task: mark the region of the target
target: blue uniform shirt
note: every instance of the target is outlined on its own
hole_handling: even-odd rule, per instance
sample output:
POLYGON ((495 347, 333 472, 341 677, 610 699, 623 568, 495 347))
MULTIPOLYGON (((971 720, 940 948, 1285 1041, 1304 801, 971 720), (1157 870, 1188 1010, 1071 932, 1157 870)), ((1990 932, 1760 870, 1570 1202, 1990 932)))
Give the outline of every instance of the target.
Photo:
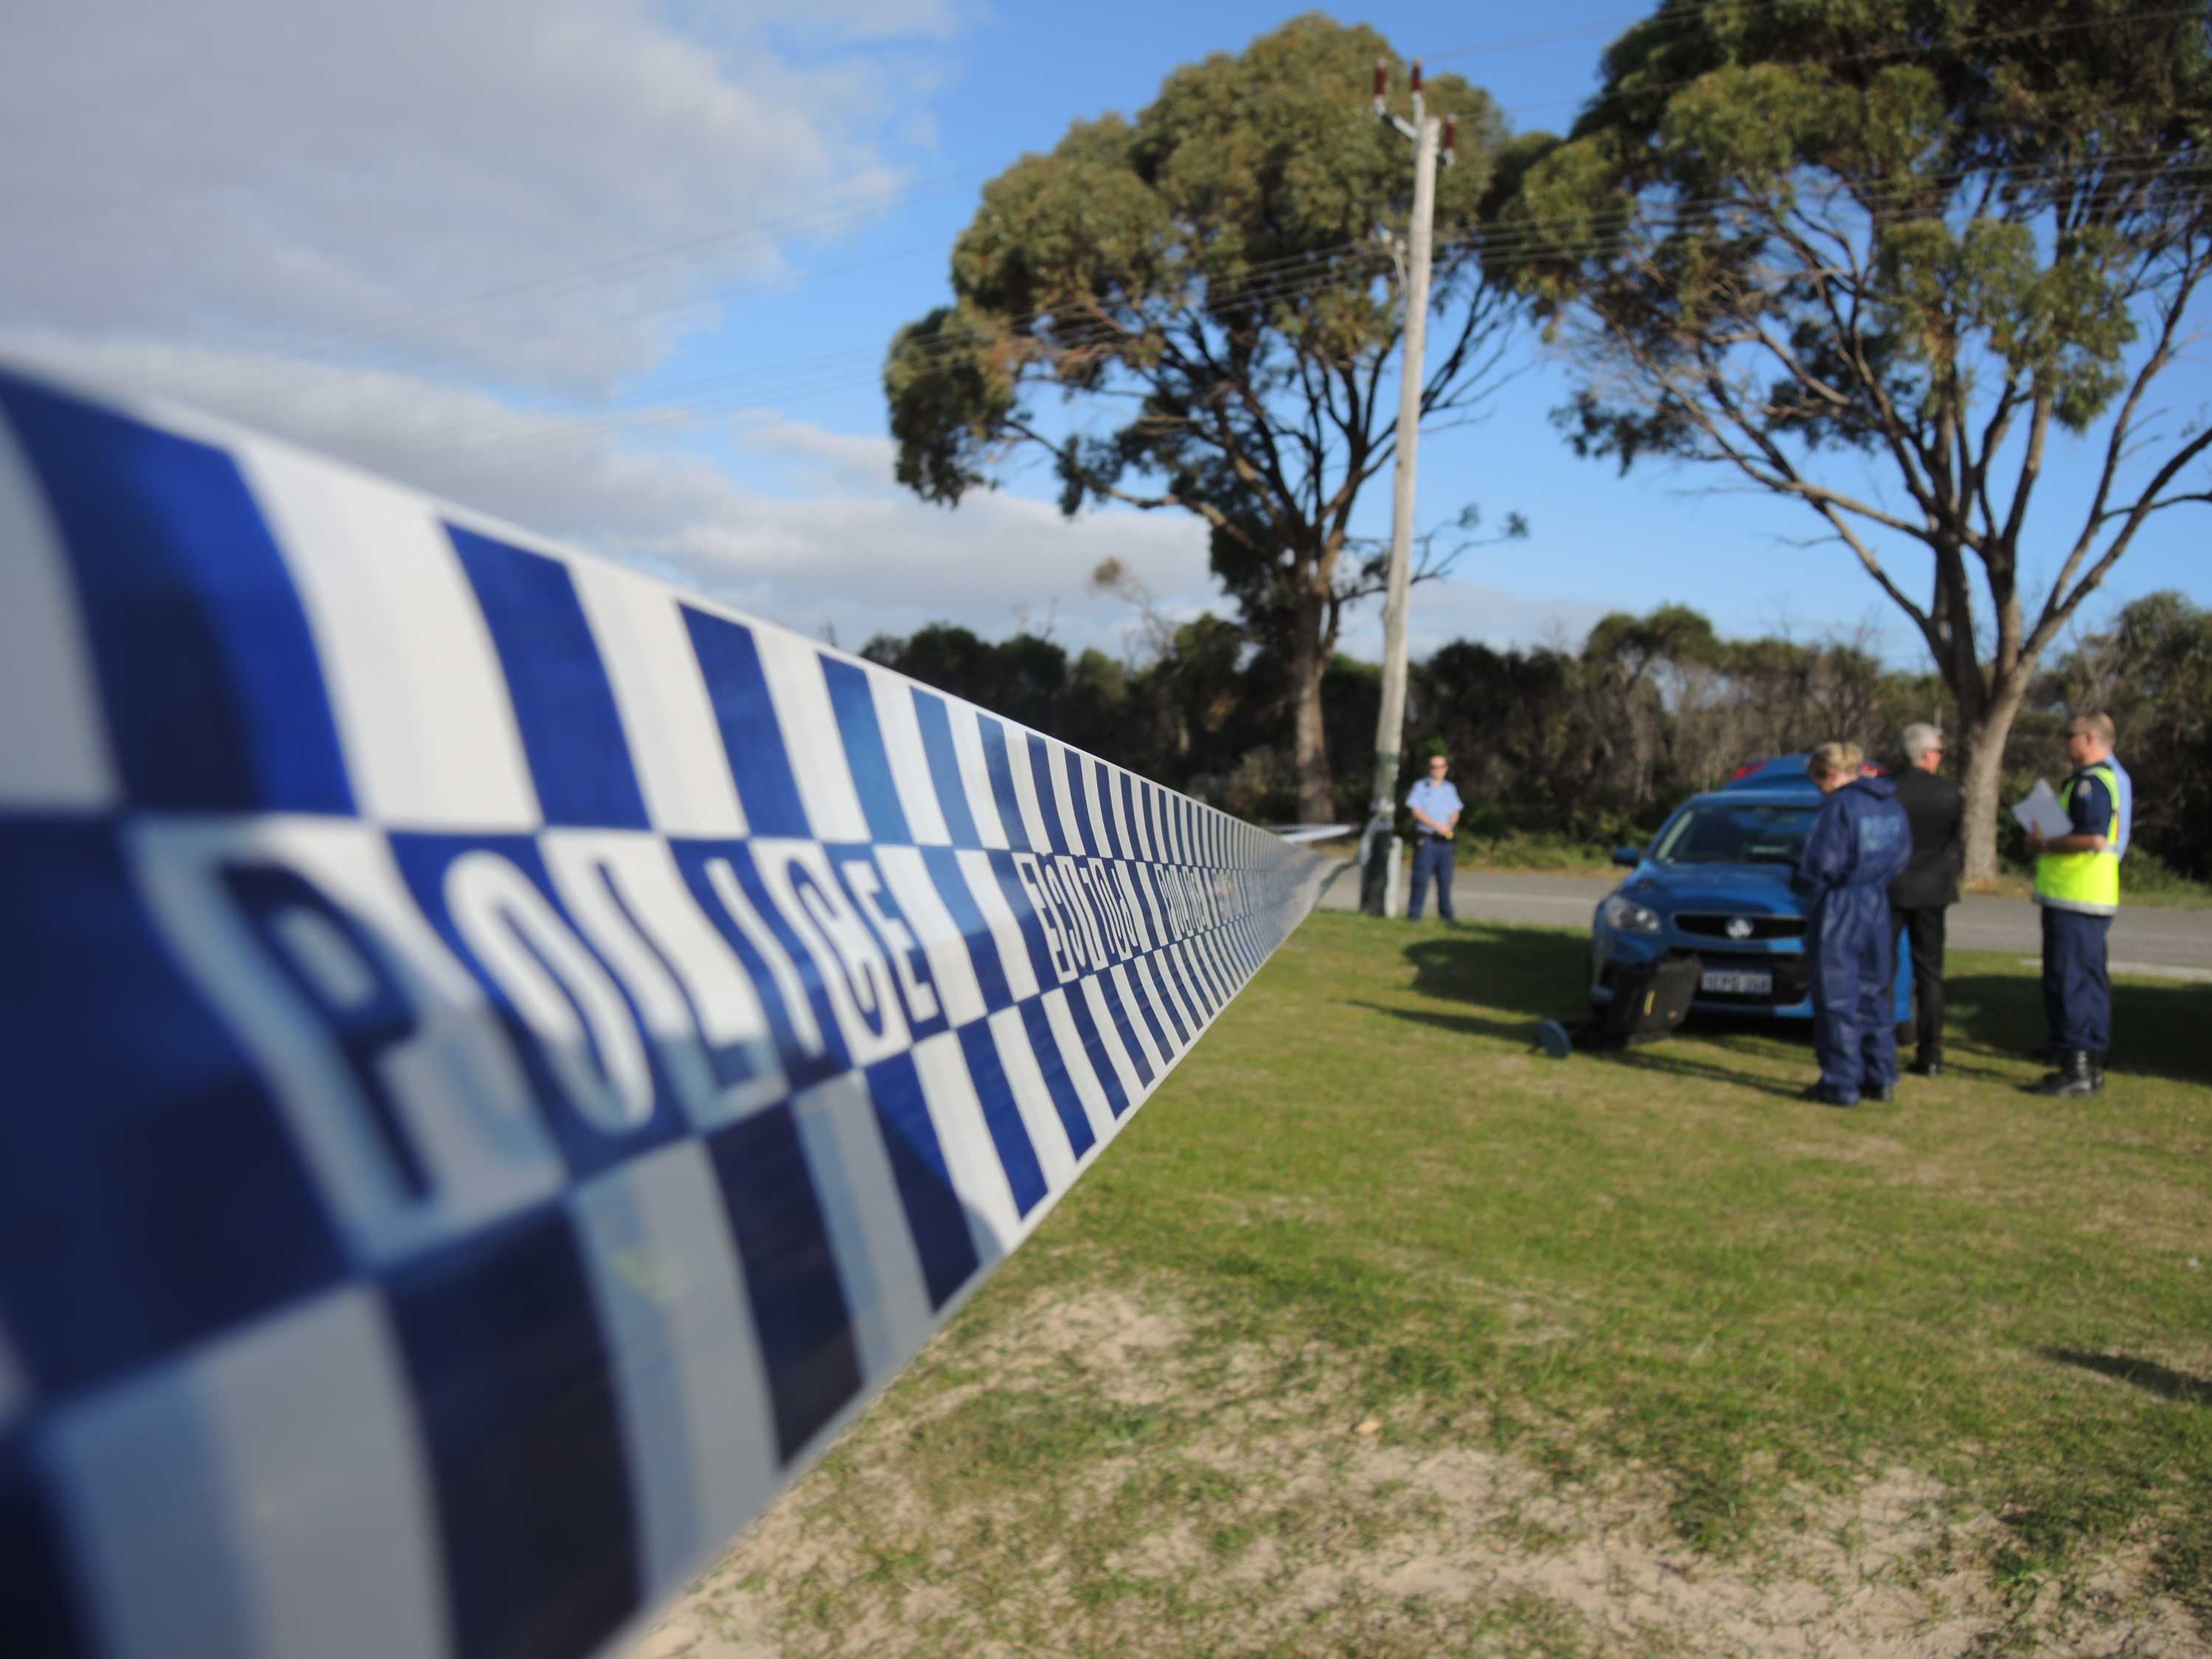
MULTIPOLYGON (((1464 808, 1459 793, 1449 780, 1436 781, 1425 777, 1415 783, 1408 793, 1405 804, 1410 809, 1417 809, 1440 824, 1450 822, 1454 815, 1464 808)), ((1425 836, 1434 833, 1427 826, 1416 820, 1414 826, 1417 835, 1425 836)))
POLYGON ((2129 773, 2116 755, 2108 756, 2104 763, 2111 767, 2118 786, 2118 832, 2112 849, 2117 855, 2124 855, 2130 837, 2132 810, 2132 782, 2129 773))
MULTIPOLYGON (((2073 775, 2069 808, 2072 833, 2103 836, 2114 828, 2115 803, 2103 782, 2086 769, 2073 775)), ((2119 826, 2120 838, 2124 838, 2125 821, 2122 813, 2119 826)))

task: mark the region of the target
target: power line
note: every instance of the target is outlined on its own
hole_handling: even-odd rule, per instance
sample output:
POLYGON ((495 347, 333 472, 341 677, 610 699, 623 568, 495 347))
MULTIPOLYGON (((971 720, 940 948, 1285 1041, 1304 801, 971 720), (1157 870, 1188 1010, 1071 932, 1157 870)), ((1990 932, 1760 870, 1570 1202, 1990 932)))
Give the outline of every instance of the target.
MULTIPOLYGON (((665 394, 628 411, 550 416, 540 425, 517 429, 502 419, 421 440, 403 453, 481 451, 634 426, 667 424, 677 419, 732 410, 772 398, 805 395, 872 381, 879 371, 872 368, 860 375, 834 372, 826 380, 817 371, 863 355, 878 356, 877 349, 863 347, 797 360, 764 370, 742 371, 694 383, 684 389, 701 395, 669 401, 665 394), (486 435, 472 444, 466 440, 479 431, 486 435)), ((1284 270, 1264 281, 1227 287, 1208 297, 1210 307, 1266 303, 1343 286, 1346 274, 1340 268, 1321 273, 1284 270)), ((1103 324, 1058 331, 1051 340, 1037 342, 1048 350, 1067 353, 1104 344, 1131 331, 1103 324)), ((942 337, 908 348, 927 363, 973 349, 974 341, 942 337)), ((1009 325, 1007 333, 1027 333, 1051 315, 1042 312, 1009 325)), ((1370 263, 1379 276, 1388 258, 1378 250, 1354 257, 1351 263, 1370 263)), ((1284 264, 1309 264, 1314 256, 1302 253, 1284 264)))
MULTIPOLYGON (((443 302, 386 313, 376 319, 335 331, 267 342, 258 349, 300 354, 332 346, 363 346, 398 338, 424 323, 528 295, 636 273, 718 246, 757 243, 771 246, 780 236, 827 231, 881 211, 886 204, 873 199, 823 208, 738 230, 716 232, 563 273, 529 279, 443 302)), ((726 287, 667 304, 639 308, 568 328, 545 330, 518 339, 448 349, 415 362, 410 368, 487 361, 500 354, 774 288, 790 279, 779 276, 726 287)), ((2124 16, 2041 24, 1960 36, 1958 45, 2087 28, 2158 21, 2201 15, 2201 7, 2178 7, 2124 16)), ((1685 0, 1644 17, 1613 20, 1625 24, 1689 23, 1725 13, 1740 15, 1771 10, 1790 0, 1685 0)), ((1455 47, 1426 55, 1429 61, 1554 42, 1612 25, 1601 23, 1455 47)), ((903 202, 933 199, 978 178, 988 169, 972 168, 927 179, 903 202)), ((1832 56, 1822 63, 1846 63, 1909 54, 1918 48, 1896 47, 1832 56)), ((202 377, 190 372, 176 379, 154 379, 148 388, 157 392, 187 391, 202 377)), ((796 276, 796 281, 866 267, 899 256, 884 256, 796 276)), ((1508 115, 1584 100, 1567 97, 1508 106, 1500 112, 1508 115)), ((1694 83, 1702 75, 1642 88, 1637 95, 1656 94, 1694 83)))
MULTIPOLYGON (((771 400, 784 400, 866 384, 878 373, 872 367, 857 376, 835 367, 873 352, 874 348, 860 347, 711 377, 662 392, 635 407, 548 414, 543 422, 517 428, 505 419, 478 422, 422 439, 404 451, 478 452, 587 435, 596 431, 665 425, 771 400)), ((1577 235, 1564 238, 1538 224, 1487 229, 1439 244, 1438 253, 1486 253, 1494 258, 1538 252, 1577 258, 1602 250, 1619 234, 1639 227, 1655 234, 1680 228, 1741 203, 1733 194, 1717 193, 1657 207, 1635 201, 1594 212, 1580 221, 1577 235)), ((1335 289, 1364 274, 1370 282, 1387 270, 1383 255, 1348 241, 1279 258, 1250 269, 1242 281, 1209 291, 1203 302, 1210 309, 1294 301, 1335 289), (1326 270, 1300 270, 1318 260, 1334 260, 1326 270)), ((1897 179, 1879 190, 1854 192, 1855 199, 1909 198, 1930 188, 2000 173, 2023 185, 2073 171, 2063 164, 2036 161, 2008 168, 1962 168, 1897 179)), ((1047 351, 1081 351, 1140 331, 1109 323, 1059 331, 1037 343, 1047 351)), ((927 363, 973 349, 974 340, 949 337, 909 345, 908 356, 927 363)), ((2154 177, 2177 170, 2168 157, 2148 152, 2103 158, 2104 167, 2149 163, 2142 176, 2154 177)), ((1054 313, 1043 310, 1005 324, 1001 335, 1028 334, 1054 313)), ((2180 168, 2193 176, 2212 163, 2184 162, 2180 168)))
MULTIPOLYGON (((1307 250, 1248 266, 1237 283, 1219 286, 1210 292, 1209 302, 1218 305, 1255 302, 1289 283, 1313 281, 1316 274, 1307 270, 1317 262, 1346 256, 1380 258, 1364 239, 1307 250)), ((757 368, 734 371, 636 396, 637 399, 665 407, 669 394, 708 391, 726 387, 735 382, 769 379, 784 373, 811 370, 827 363, 880 354, 880 349, 863 345, 757 368)), ((1002 325, 1009 332, 1026 332, 1051 319, 1052 309, 1042 308, 1002 325)), ((943 339, 915 348, 931 356, 967 349, 969 342, 943 339)), ((1113 337, 1111 329, 1083 337, 1083 343, 1097 343, 1113 337)), ((1334 285, 1340 276, 1334 270, 1318 274, 1318 286, 1334 285)))
POLYGON ((1565 27, 1465 44, 1421 54, 1422 62, 1431 64, 1471 56, 1491 56, 1502 52, 1569 42, 1643 26, 1680 21, 1685 24, 1722 11, 1757 13, 1794 0, 1698 0, 1695 2, 1666 6, 1649 14, 1615 15, 1565 27))
MULTIPOLYGON (((734 386, 718 394, 647 406, 624 413, 551 416, 544 424, 506 431, 491 423, 470 429, 484 433, 472 442, 432 441, 401 453, 405 456, 434 452, 442 455, 511 451, 614 432, 684 425, 768 401, 784 407, 823 393, 853 390, 875 382, 876 370, 857 373, 830 371, 769 385, 757 383, 734 386)), ((1282 284, 1252 298, 1289 301, 1340 285, 1340 274, 1282 284)), ((1547 248, 1567 258, 1600 251, 1611 239, 1602 230, 1579 241, 1549 242, 1547 248)), ((1062 349, 1077 349, 1108 343, 1113 335, 1102 331, 1063 340, 1062 349)), ((939 352, 967 349, 969 342, 945 342, 939 352)), ((1474 240, 1455 246, 1472 250, 1474 240)), ((1383 274, 1378 261, 1375 275, 1383 274)))
MULTIPOLYGON (((2139 25, 2204 15, 2204 7, 2200 5, 2133 13, 2119 16, 2050 22, 1962 34, 1949 44, 1957 47, 2095 28, 2139 25)), ((1730 62, 1693 75, 1630 88, 1599 88, 1589 94, 1528 101, 1500 108, 1499 114, 1510 115, 1565 104, 1594 103, 1610 98, 1644 98, 1693 85, 1717 69, 1742 66, 1730 62)), ((1927 54, 1927 48, 1916 44, 1839 53, 1803 60, 1805 66, 1826 67, 1927 54)), ((1729 9, 1763 10, 1786 2, 1783 0, 1714 0, 1713 3, 1689 9, 1703 13, 1729 9)))

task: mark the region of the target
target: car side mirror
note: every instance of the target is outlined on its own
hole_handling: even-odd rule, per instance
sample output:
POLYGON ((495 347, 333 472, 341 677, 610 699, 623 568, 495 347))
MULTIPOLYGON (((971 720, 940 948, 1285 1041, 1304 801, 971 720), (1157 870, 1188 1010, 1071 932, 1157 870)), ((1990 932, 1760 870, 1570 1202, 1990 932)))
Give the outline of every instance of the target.
POLYGON ((1642 860, 1642 848, 1638 846, 1616 847, 1611 853, 1611 861, 1615 865, 1633 868, 1642 860))

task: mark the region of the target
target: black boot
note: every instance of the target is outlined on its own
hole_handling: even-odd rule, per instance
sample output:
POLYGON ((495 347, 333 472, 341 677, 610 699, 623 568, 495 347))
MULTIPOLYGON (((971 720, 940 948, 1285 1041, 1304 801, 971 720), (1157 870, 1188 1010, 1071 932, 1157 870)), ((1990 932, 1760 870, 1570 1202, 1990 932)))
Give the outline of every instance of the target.
POLYGON ((2058 1070, 2043 1078, 2036 1092, 2052 1097, 2079 1097, 2094 1095, 2101 1085, 2102 1078, 2093 1070, 2091 1055, 2087 1050, 2063 1050, 2058 1058, 2058 1070))

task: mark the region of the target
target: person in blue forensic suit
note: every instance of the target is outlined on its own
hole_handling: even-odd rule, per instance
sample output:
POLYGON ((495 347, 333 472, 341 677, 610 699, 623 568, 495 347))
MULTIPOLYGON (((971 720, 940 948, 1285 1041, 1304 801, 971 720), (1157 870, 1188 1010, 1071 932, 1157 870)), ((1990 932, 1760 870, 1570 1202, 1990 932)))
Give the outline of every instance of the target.
POLYGON ((2095 712, 2071 719, 2064 736, 2069 759, 2075 769, 2058 793, 2069 821, 2069 833, 2049 839, 2030 830, 2026 846, 2036 860, 2034 896, 2042 915, 2044 995, 2049 1039, 2057 1069, 2042 1079, 2039 1091, 2054 1097, 2088 1097, 2101 1089, 2111 1043, 2111 1003, 2106 939, 2119 905, 2124 818, 2120 783, 2110 757, 2115 729, 2108 715, 2095 712))
POLYGON ((1449 758, 1438 754, 1427 762, 1427 775, 1413 785, 1405 801, 1413 820, 1415 840, 1407 914, 1408 921, 1419 921, 1431 875, 1437 885, 1438 915, 1446 921, 1455 920, 1452 899, 1453 837, 1463 805, 1455 787, 1447 779, 1449 758))
POLYGON ((1892 1100, 1897 1072, 1893 1004, 1895 939, 1890 916, 1889 886, 1911 860, 1913 844, 1909 821, 1889 777, 1862 775, 1863 753, 1856 744, 1829 742, 1811 752, 1807 772, 1826 799, 1812 825, 1790 884, 1808 901, 1813 922, 1806 942, 1814 1012, 1814 1042, 1822 1076, 1802 1097, 1848 1108, 1866 1096, 1892 1100))

